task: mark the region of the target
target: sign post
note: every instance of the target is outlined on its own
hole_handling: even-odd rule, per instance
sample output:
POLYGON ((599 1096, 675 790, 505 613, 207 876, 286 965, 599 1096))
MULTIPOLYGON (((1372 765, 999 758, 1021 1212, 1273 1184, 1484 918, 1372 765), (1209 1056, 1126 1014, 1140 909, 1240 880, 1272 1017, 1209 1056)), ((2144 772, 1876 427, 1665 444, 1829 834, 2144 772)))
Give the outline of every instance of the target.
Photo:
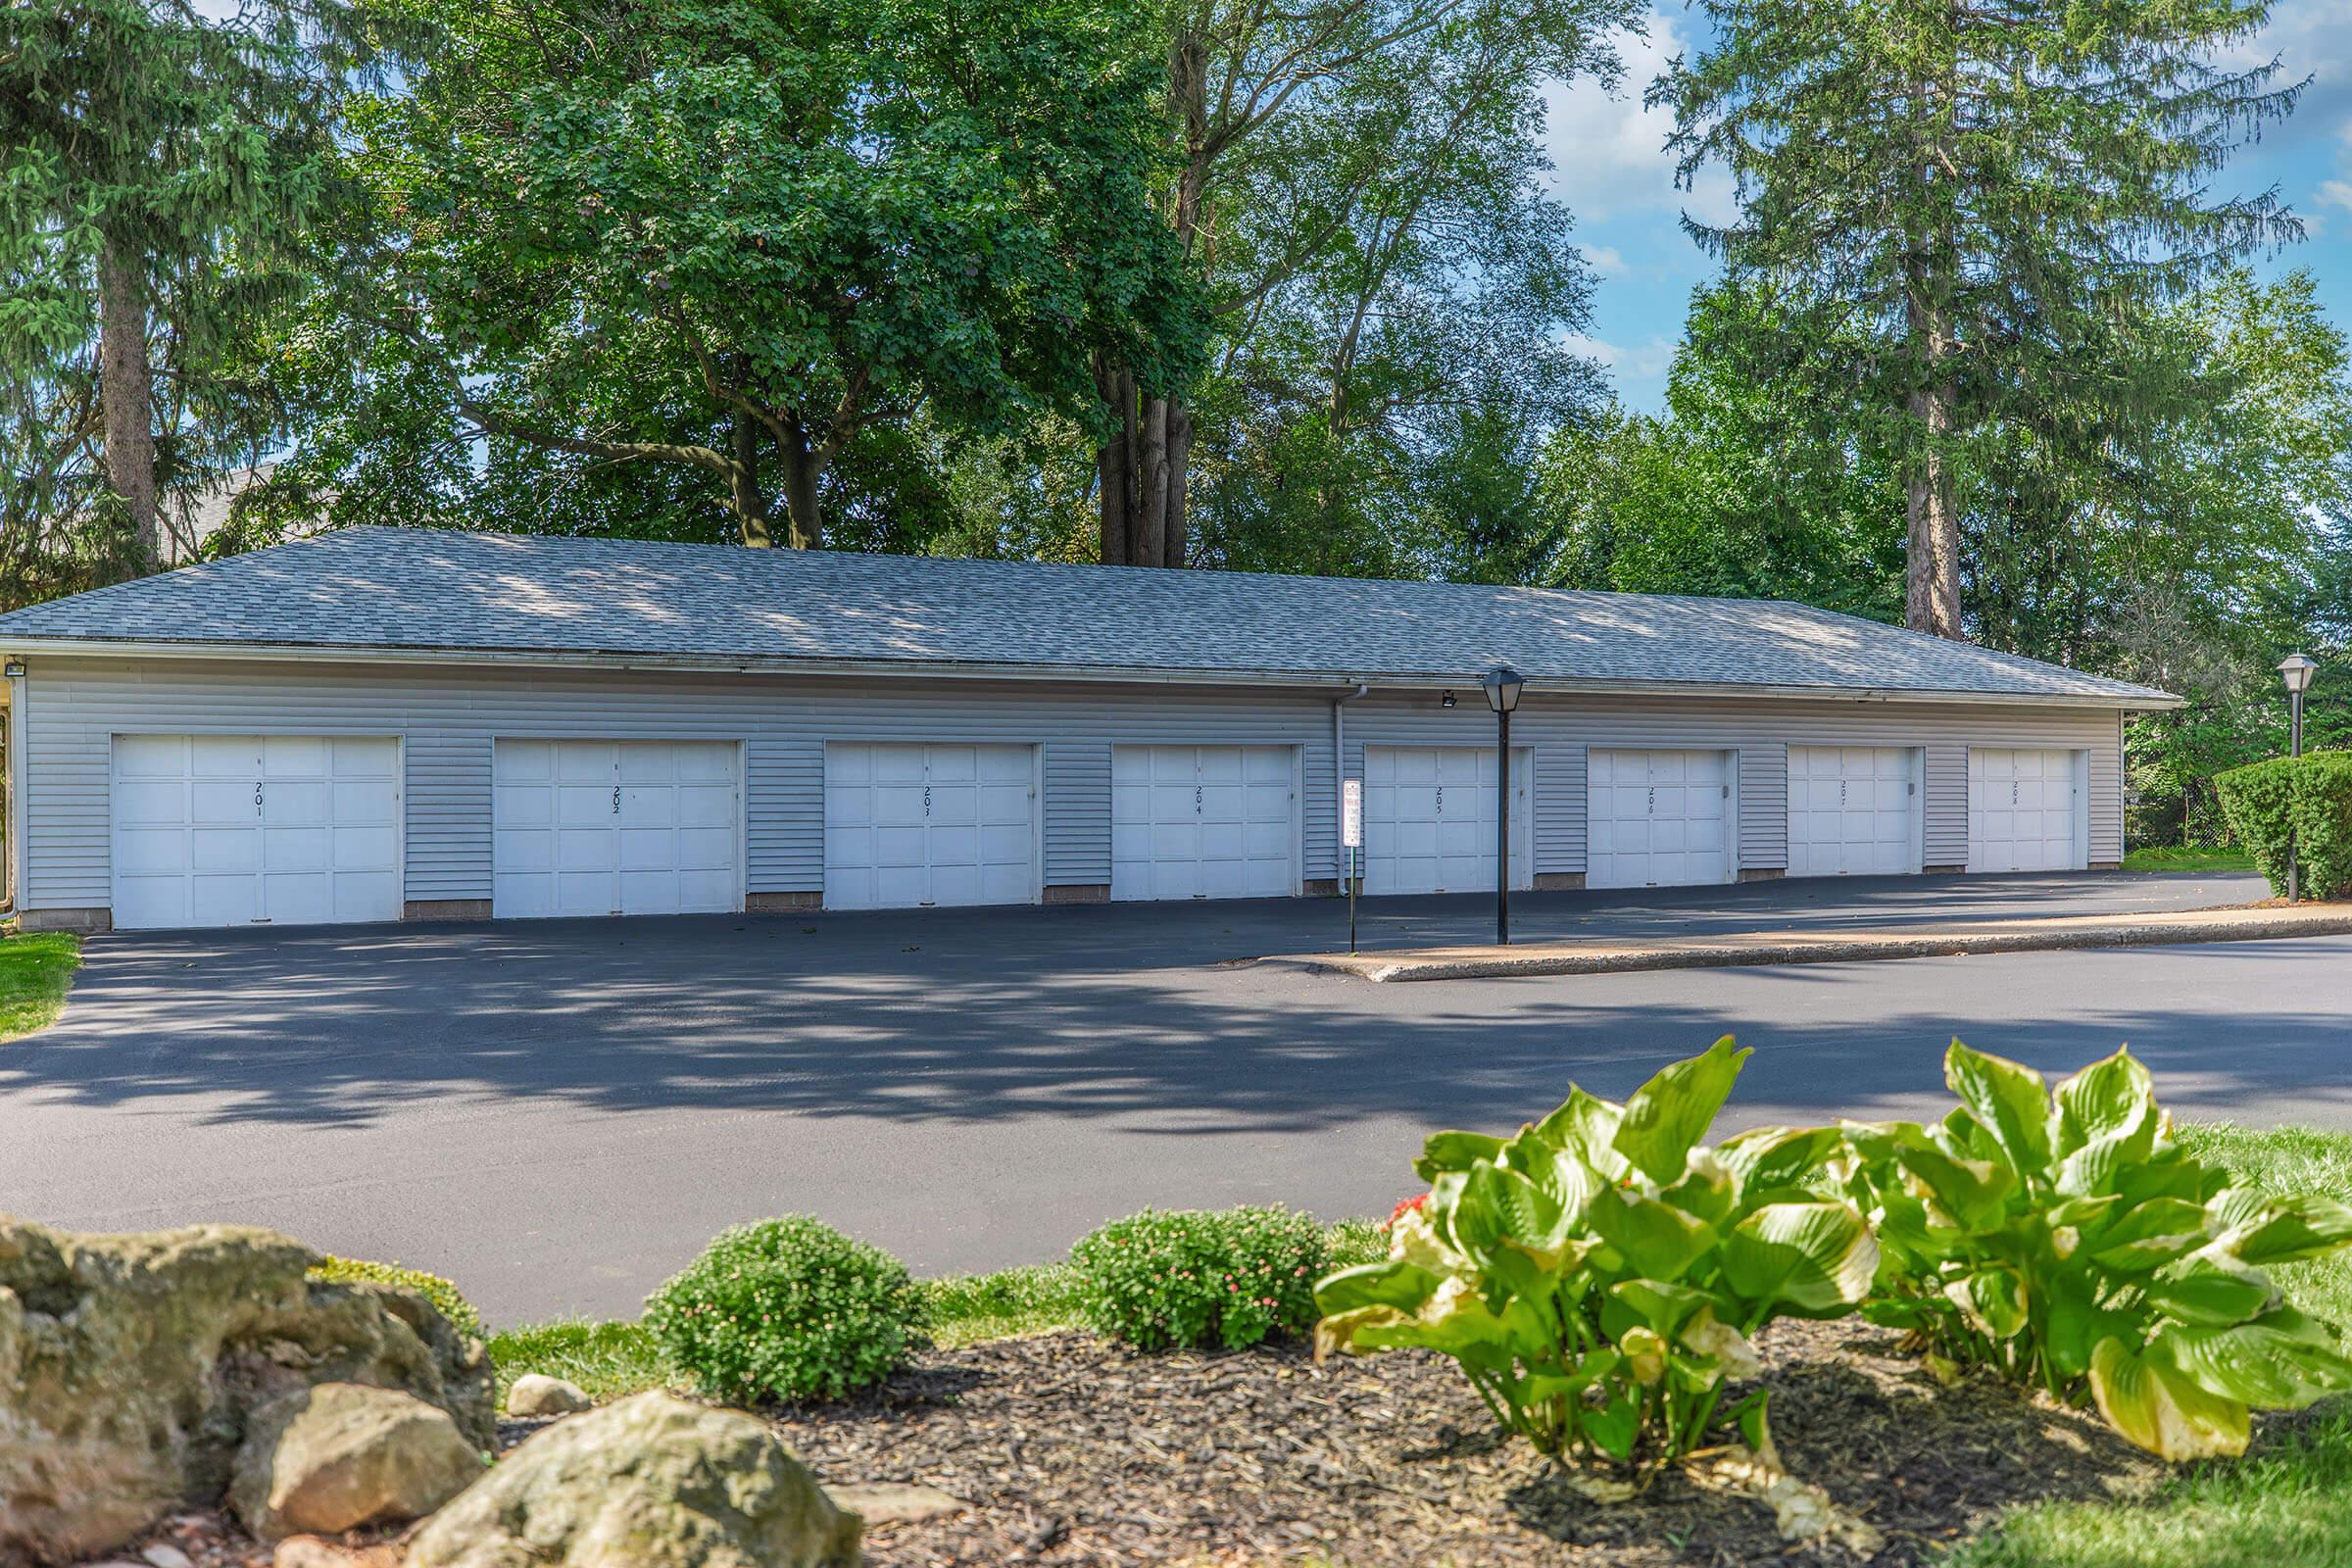
POLYGON ((1352 778, 1343 781, 1342 817, 1342 840, 1348 853, 1347 869, 1349 912, 1348 950, 1351 955, 1357 952, 1357 918, 1356 902, 1359 879, 1357 868, 1358 854, 1362 843, 1362 780, 1352 778))

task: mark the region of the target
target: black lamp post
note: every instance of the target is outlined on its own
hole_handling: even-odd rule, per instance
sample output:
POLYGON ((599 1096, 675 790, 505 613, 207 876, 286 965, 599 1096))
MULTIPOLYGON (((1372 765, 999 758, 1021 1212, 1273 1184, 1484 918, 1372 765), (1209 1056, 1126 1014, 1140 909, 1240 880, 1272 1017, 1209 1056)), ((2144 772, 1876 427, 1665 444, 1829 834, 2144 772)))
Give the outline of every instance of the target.
MULTIPOLYGON (((2287 657, 2278 667, 2290 700, 2290 757, 2299 758, 2302 751, 2304 695, 2312 683, 2319 666, 2313 660, 2299 652, 2287 657)), ((2297 850, 2290 825, 2288 852, 2288 899, 2291 905, 2299 900, 2299 871, 2297 850)))
POLYGON ((1510 825, 1509 812, 1510 791, 1510 716, 1517 706, 1525 678, 1508 665, 1498 665, 1484 677, 1481 684, 1498 722, 1497 847, 1497 945, 1509 945, 1510 825))

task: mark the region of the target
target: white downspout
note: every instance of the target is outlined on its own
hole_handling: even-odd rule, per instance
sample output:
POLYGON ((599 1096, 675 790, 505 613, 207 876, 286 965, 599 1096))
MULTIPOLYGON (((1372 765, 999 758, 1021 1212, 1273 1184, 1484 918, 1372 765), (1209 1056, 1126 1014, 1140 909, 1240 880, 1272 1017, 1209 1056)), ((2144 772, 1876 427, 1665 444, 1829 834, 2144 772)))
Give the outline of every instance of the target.
POLYGON ((21 915, 24 911, 25 891, 24 884, 25 798, 25 679, 23 661, 9 658, 5 664, 9 700, 5 720, 6 826, 5 883, 0 883, 0 893, 11 910, 21 915))
POLYGON ((1333 735, 1335 752, 1334 813, 1335 880, 1343 897, 1348 893, 1347 858, 1343 830, 1347 750, 1345 742, 1344 706, 1368 695, 1369 685, 1358 680, 1351 692, 1337 697, 1332 704, 1333 735))

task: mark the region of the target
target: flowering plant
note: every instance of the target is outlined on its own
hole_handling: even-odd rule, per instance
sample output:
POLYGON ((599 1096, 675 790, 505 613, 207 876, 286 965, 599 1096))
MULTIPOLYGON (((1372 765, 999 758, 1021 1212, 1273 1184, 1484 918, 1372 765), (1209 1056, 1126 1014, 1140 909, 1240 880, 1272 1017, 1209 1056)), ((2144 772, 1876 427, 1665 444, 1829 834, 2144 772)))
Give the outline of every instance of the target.
POLYGON ((1301 1334, 1316 1321, 1313 1283, 1328 1265, 1327 1238, 1313 1217, 1278 1207, 1243 1207, 1220 1211, 1146 1211, 1105 1225, 1080 1242, 1071 1256, 1082 1276, 1082 1298, 1090 1325, 1102 1334, 1148 1349, 1216 1344, 1238 1349, 1275 1335, 1301 1334))
POLYGON ((643 1323, 666 1357, 711 1395, 731 1399, 836 1397, 883 1379, 903 1365, 909 1349, 926 1343, 926 1312, 920 1293, 896 1257, 808 1217, 795 1214, 722 1232, 702 1254, 649 1298, 643 1323))

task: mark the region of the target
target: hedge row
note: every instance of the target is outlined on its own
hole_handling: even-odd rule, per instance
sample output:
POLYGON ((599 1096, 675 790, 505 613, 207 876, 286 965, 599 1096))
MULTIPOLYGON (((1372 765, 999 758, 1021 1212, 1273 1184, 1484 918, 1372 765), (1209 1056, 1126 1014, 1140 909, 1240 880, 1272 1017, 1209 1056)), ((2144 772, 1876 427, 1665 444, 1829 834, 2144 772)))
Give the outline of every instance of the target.
POLYGON ((2260 762, 2219 773, 2213 782, 2233 836, 2245 847, 2277 895, 2285 895, 2289 844, 2293 844, 2301 870, 2301 892, 2310 898, 2330 899, 2352 895, 2352 752, 2335 751, 2260 762))

